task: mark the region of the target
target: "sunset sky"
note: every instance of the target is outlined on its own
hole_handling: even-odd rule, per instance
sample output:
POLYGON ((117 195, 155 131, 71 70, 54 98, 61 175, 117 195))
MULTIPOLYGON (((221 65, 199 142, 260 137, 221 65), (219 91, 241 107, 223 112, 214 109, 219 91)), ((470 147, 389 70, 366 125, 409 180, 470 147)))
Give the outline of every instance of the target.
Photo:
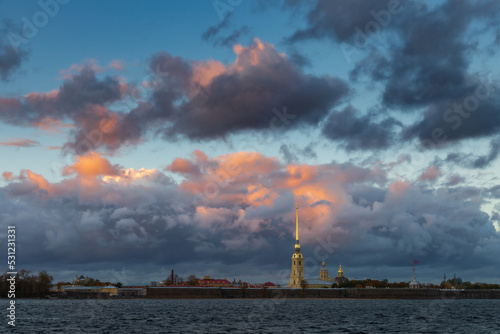
POLYGON ((300 239, 308 277, 318 278, 322 258, 334 276, 341 261, 346 277, 410 281, 413 259, 418 259, 417 280, 439 284, 444 274, 465 280, 499 283, 500 225, 500 67, 498 62, 500 39, 500 1, 452 1, 342 0, 296 1, 208 0, 198 1, 0 1, 0 238, 6 243, 8 225, 17 226, 17 269, 46 270, 59 282, 81 274, 129 285, 164 279, 173 268, 180 276, 204 275, 257 282, 288 283, 295 236, 295 202, 300 206, 300 239))

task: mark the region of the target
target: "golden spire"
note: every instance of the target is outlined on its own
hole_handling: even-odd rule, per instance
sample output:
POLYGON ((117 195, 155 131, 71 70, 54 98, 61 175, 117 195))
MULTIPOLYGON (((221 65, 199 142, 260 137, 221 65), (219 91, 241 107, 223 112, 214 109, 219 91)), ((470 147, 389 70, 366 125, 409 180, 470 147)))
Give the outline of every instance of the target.
POLYGON ((298 221, 299 223, 298 218, 298 203, 296 206, 296 240, 299 241, 299 234, 298 221))
POLYGON ((296 204, 296 240, 295 247, 296 249, 300 249, 299 238, 299 227, 298 210, 298 204, 296 204))

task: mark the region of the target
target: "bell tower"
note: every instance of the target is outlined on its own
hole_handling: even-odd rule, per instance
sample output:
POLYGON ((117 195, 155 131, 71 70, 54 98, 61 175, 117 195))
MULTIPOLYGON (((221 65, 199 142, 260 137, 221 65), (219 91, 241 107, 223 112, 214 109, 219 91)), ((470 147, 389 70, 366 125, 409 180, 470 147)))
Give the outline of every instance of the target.
POLYGON ((304 279, 304 260, 302 254, 300 253, 299 234, 298 206, 296 204, 296 234, 295 251, 292 256, 292 267, 290 277, 290 281, 287 287, 294 288, 301 288, 301 284, 304 279))
POLYGON ((325 267, 325 262, 323 258, 322 267, 320 270, 320 280, 327 281, 329 281, 328 273, 328 269, 326 268, 325 267))

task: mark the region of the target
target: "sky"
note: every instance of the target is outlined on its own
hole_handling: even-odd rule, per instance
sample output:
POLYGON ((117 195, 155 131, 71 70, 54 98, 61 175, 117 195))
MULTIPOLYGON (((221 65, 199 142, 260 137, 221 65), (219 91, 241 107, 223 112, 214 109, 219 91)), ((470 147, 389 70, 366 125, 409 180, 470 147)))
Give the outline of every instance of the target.
POLYGON ((318 278, 323 258, 333 276, 341 262, 346 277, 410 281, 413 261, 418 259, 417 278, 422 283, 439 283, 444 275, 461 277, 465 281, 499 283, 500 221, 500 136, 500 88, 498 54, 500 39, 500 1, 422 1, 373 0, 263 1, 253 0, 177 1, 78 1, 72 0, 0 1, 0 240, 7 240, 7 226, 17 226, 17 269, 46 270, 58 281, 67 281, 80 274, 127 285, 163 280, 173 268, 181 277, 193 275, 261 282, 288 283, 295 240, 295 204, 299 205, 300 241, 306 265, 305 277, 318 278))

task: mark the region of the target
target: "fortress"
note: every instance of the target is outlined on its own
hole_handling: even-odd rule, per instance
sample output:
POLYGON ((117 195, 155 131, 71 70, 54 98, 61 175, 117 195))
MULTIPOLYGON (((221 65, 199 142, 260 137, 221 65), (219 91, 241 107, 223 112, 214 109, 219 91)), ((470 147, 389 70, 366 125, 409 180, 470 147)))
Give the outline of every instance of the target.
POLYGON ((300 251, 299 232, 298 204, 296 205, 296 233, 295 250, 292 256, 292 265, 290 277, 290 281, 288 285, 289 288, 302 288, 304 284, 311 288, 331 287, 333 283, 339 284, 349 281, 343 274, 342 266, 340 264, 337 277, 329 277, 328 270, 325 266, 325 261, 323 260, 319 275, 319 279, 315 278, 304 278, 304 258, 300 251))

